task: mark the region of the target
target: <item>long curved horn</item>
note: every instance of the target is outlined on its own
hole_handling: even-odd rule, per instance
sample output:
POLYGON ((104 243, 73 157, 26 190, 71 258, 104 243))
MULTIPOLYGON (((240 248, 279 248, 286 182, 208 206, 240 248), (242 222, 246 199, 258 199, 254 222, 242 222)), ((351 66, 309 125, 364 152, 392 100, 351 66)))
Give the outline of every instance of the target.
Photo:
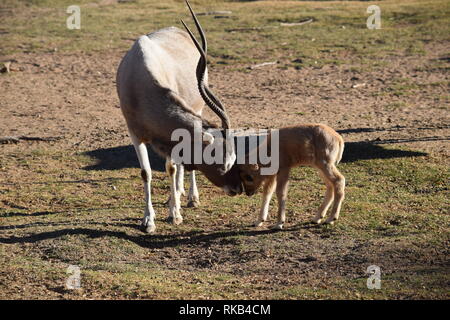
POLYGON ((197 28, 199 31, 202 43, 202 48, 206 56, 207 52, 207 43, 205 35, 197 18, 195 14, 188 1, 186 0, 185 1, 193 18, 197 28))
MULTIPOLYGON (((190 4, 187 0, 185 0, 186 3, 192 16, 196 26, 201 38, 202 44, 202 48, 205 55, 205 59, 207 56, 207 42, 206 37, 202 28, 190 4)), ((205 92, 216 105, 220 108, 225 111, 225 109, 220 101, 217 99, 209 88, 209 87, 203 84, 205 91, 205 92)), ((191 37, 192 39, 192 34, 191 37)))
MULTIPOLYGON (((206 37, 200 24, 190 4, 187 0, 185 0, 186 3, 192 16, 196 26, 201 38, 202 44, 202 48, 206 58, 207 56, 207 42, 206 37)), ((209 87, 203 84, 205 91, 205 92, 218 107, 225 111, 225 109, 220 101, 217 99, 209 88, 209 87)), ((192 34, 191 37, 192 39, 192 34)))
POLYGON ((185 21, 181 20, 182 23, 188 32, 191 38, 198 50, 200 54, 200 58, 197 67, 196 72, 198 87, 200 94, 205 102, 219 117, 222 121, 223 128, 228 129, 230 128, 230 122, 227 114, 226 113, 225 109, 220 101, 204 83, 204 76, 206 71, 207 59, 205 51, 202 49, 207 48, 206 38, 203 31, 194 13, 187 0, 186 1, 187 4, 196 24, 198 30, 201 36, 203 44, 203 47, 200 45, 193 34, 184 22, 185 21))

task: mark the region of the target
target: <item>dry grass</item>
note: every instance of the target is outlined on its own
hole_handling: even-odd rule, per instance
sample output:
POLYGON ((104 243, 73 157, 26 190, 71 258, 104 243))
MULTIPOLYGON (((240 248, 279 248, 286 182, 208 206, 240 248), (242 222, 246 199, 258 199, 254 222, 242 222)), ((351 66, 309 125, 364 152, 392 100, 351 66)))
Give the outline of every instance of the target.
MULTIPOLYGON (((199 182, 202 206, 196 209, 183 207, 184 224, 176 227, 165 222, 169 185, 164 173, 154 172, 152 184, 154 205, 157 212, 157 236, 147 236, 138 229, 143 207, 143 194, 136 161, 122 122, 108 119, 100 111, 84 108, 92 98, 102 108, 109 110, 113 63, 102 59, 121 55, 138 35, 169 25, 179 25, 179 18, 189 16, 181 1, 139 1, 98 6, 79 0, 82 11, 82 29, 74 32, 65 28, 66 8, 72 1, 7 1, 1 3, 2 60, 19 57, 50 57, 57 62, 72 55, 87 58, 87 72, 77 64, 73 77, 85 76, 86 86, 74 81, 73 87, 85 93, 88 97, 68 103, 58 100, 61 108, 77 108, 81 115, 73 114, 64 133, 67 140, 48 143, 21 143, 17 145, 0 145, 0 299, 58 299, 108 298, 189 299, 323 299, 449 299, 449 278, 448 267, 449 229, 448 158, 437 152, 396 144, 348 143, 341 169, 349 182, 340 222, 334 226, 312 226, 308 222, 321 200, 325 188, 313 170, 301 168, 294 171, 289 196, 286 231, 277 232, 249 227, 259 207, 260 197, 225 197, 200 175, 199 182), (372 263, 382 268, 382 290, 367 290, 365 269, 372 263), (82 290, 65 289, 66 268, 71 264, 81 268, 82 290), (80 131, 90 129, 92 133, 88 140, 80 131), (116 135, 112 129, 122 128, 116 135), (106 80, 96 74, 106 74, 106 80)), ((344 66, 351 72, 364 75, 390 70, 390 58, 406 63, 427 54, 427 46, 449 44, 449 7, 447 1, 371 1, 382 8, 382 30, 372 32, 365 28, 367 2, 291 1, 191 1, 196 11, 230 10, 234 13, 228 18, 202 17, 211 47, 213 78, 225 70, 224 75, 251 76, 245 67, 253 63, 280 60, 274 70, 301 69, 317 77, 332 77, 321 73, 321 66, 344 66), (258 31, 226 32, 231 27, 278 26, 280 22, 297 22, 311 17, 315 22, 296 28, 271 28, 258 31)), ((429 82, 414 81, 408 76, 390 79, 381 89, 368 91, 365 97, 375 104, 384 96, 389 101, 382 108, 396 116, 417 96, 433 95, 426 101, 434 101, 433 111, 448 110, 448 82, 430 77, 429 82)), ((14 105, 15 99, 0 100, 4 119, 19 119, 30 125, 39 124, 39 133, 45 134, 47 121, 60 123, 57 114, 30 117, 27 107, 14 105)), ((66 94, 58 82, 63 76, 47 68, 50 89, 44 93, 58 99, 66 94)), ((426 74, 446 74, 449 62, 435 59, 420 66, 426 74)), ((33 91, 33 83, 13 87, 30 100, 41 93, 33 91)), ((308 90, 316 101, 325 102, 320 91, 329 87, 314 82, 308 90)), ((337 124, 352 116, 338 111, 324 120, 337 124)), ((290 81, 281 77, 269 81, 262 87, 268 91, 290 81)), ((352 121, 355 128, 362 127, 374 117, 372 112, 352 121)), ((11 86, 20 75, 1 75, 0 81, 11 86)), ((278 124, 275 114, 258 122, 262 126, 278 124)), ((295 117, 315 117, 302 109, 288 110, 295 117)), ((232 112, 231 117, 244 126, 244 120, 232 112)), ((431 142, 445 149, 445 139, 431 142)), ((349 98, 357 93, 342 89, 349 98)))

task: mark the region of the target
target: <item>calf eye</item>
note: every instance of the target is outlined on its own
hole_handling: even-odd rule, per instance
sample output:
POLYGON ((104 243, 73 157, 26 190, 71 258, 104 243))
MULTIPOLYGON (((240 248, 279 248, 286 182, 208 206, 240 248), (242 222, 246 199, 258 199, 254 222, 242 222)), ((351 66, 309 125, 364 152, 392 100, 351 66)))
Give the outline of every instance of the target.
POLYGON ((247 174, 244 176, 244 178, 245 180, 251 182, 253 181, 253 177, 247 174))

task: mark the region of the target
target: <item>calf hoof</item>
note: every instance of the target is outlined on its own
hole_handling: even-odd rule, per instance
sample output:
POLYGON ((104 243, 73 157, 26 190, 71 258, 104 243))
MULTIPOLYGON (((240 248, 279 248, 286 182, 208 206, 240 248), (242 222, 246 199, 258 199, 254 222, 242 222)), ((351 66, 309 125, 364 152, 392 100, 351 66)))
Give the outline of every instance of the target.
POLYGON ((200 206, 200 202, 197 200, 189 200, 187 204, 187 207, 191 208, 195 207, 193 208, 196 208, 200 206))
POLYGON ((253 223, 254 228, 255 227, 261 227, 263 225, 264 221, 261 221, 259 220, 253 223))
POLYGON ((324 222, 325 224, 334 225, 334 224, 337 219, 335 218, 330 218, 328 219, 324 222))
POLYGON ((270 228, 273 230, 282 230, 283 228, 283 223, 278 223, 274 225, 270 228))
POLYGON ((183 221, 183 220, 182 216, 177 216, 179 217, 168 217, 167 221, 172 224, 177 225, 181 224, 183 221))
POLYGON ((319 217, 314 217, 311 221, 316 224, 321 224, 323 222, 323 218, 319 217))

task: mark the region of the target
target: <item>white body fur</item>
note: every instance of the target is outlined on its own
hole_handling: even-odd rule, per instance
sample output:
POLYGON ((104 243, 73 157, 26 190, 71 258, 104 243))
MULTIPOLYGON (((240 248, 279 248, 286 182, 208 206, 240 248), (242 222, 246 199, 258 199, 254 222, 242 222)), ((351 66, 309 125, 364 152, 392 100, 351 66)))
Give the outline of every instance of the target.
MULTIPOLYGON (((174 129, 181 128, 187 129, 193 134, 194 130, 202 127, 201 113, 205 103, 198 91, 196 75, 196 69, 200 54, 187 33, 175 27, 170 27, 139 37, 132 47, 123 58, 118 69, 117 78, 117 89, 123 114, 126 120, 130 137, 135 148, 140 163, 145 193, 146 204, 144 216, 142 223, 148 233, 155 232, 155 214, 151 199, 151 169, 147 151, 146 143, 150 144, 161 154, 167 157, 166 169, 171 179, 171 194, 169 202, 169 218, 176 224, 183 222, 180 212, 180 195, 184 193, 183 180, 183 169, 181 165, 176 165, 170 160, 171 134, 174 129)), ((200 170, 216 185, 224 187, 225 190, 236 189, 237 182, 231 186, 222 181, 217 167, 203 166, 200 170)), ((190 206, 197 206, 199 202, 198 193, 195 181, 195 174, 192 170, 191 179, 191 184, 188 197, 190 206)), ((225 159, 225 172, 231 168, 235 158, 234 152, 229 159, 225 159)))

